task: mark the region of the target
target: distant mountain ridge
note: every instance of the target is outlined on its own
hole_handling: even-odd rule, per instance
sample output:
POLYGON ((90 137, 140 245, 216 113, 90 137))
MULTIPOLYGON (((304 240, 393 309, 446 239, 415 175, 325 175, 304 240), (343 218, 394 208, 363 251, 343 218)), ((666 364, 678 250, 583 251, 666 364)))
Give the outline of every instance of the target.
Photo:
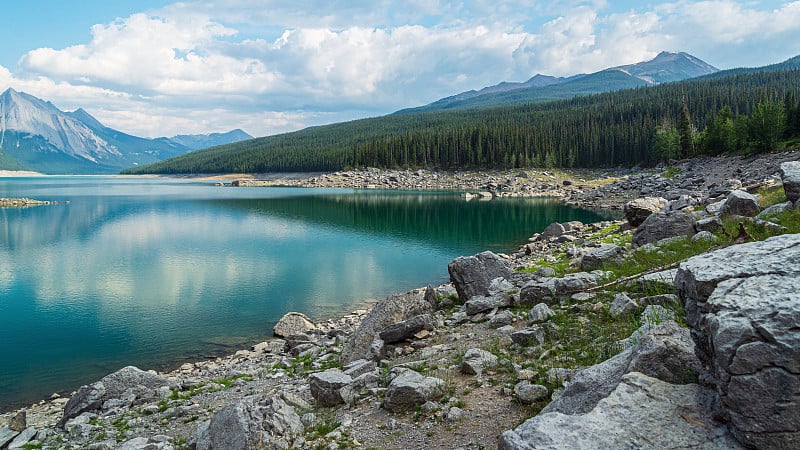
POLYGON ((0 169, 31 170, 46 173, 89 174, 116 173, 124 168, 151 163, 177 156, 196 149, 231 143, 252 137, 238 129, 222 134, 177 136, 173 138, 148 139, 127 134, 107 127, 82 108, 72 112, 61 111, 52 103, 10 88, 0 95, 0 169))
POLYGON ((555 77, 538 74, 524 83, 504 82, 478 90, 467 91, 459 94, 441 99, 427 105, 398 111, 399 114, 430 111, 488 107, 550 101, 638 87, 685 80, 718 72, 717 68, 685 52, 672 53, 664 51, 651 60, 627 65, 613 67, 589 74, 580 74, 567 77, 555 77))

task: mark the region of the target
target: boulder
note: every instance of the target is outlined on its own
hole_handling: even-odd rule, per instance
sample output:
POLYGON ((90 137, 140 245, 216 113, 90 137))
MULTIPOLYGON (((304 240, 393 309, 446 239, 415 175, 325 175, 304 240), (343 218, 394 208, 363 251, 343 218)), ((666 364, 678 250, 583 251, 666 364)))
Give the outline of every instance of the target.
POLYGON ((462 359, 460 369, 463 374, 479 375, 486 369, 496 368, 498 364, 498 357, 490 352, 476 348, 472 348, 466 351, 462 359))
POLYGON ((618 293, 615 297, 610 308, 610 313, 612 317, 618 317, 622 315, 626 315, 634 313, 638 307, 637 302, 630 298, 627 294, 623 293, 618 293))
POLYGON ((545 322, 555 314, 545 303, 539 303, 532 308, 528 315, 528 319, 530 323, 540 323, 545 322))
POLYGON ((502 295, 493 297, 481 296, 477 296, 473 297, 464 304, 466 315, 471 316, 497 308, 507 307, 511 305, 510 297, 502 295))
POLYGON ((504 432, 499 439, 498 449, 595 449, 599 448, 628 449, 638 448, 657 449, 669 448, 738 449, 743 448, 733 437, 726 426, 714 420, 716 395, 713 390, 695 384, 673 385, 634 371, 624 376, 607 398, 600 401, 589 411, 583 414, 569 415, 557 412, 543 413, 526 421, 515 429, 504 432))
POLYGON ((676 279, 678 294, 685 304, 687 323, 691 326, 699 357, 709 368, 735 435, 747 445, 759 448, 797 448, 800 443, 800 335, 797 328, 800 318, 800 234, 776 236, 763 241, 737 245, 694 257, 681 264, 676 279))
POLYGON ((782 213, 793 209, 793 203, 788 201, 781 203, 775 204, 768 207, 761 211, 756 217, 759 219, 765 219, 782 213))
POLYGON ((440 379, 432 377, 426 377, 412 370, 405 369, 390 382, 386 392, 384 403, 384 407, 391 412, 399 412, 412 410, 417 405, 421 405, 428 401, 434 401, 442 397, 444 393, 445 382, 440 379))
POLYGON ((601 269, 607 264, 619 263, 624 257, 624 248, 621 247, 614 244, 601 244, 600 246, 589 251, 583 255, 581 262, 581 269, 585 271, 589 271, 601 269))
POLYGON ((785 193, 788 201, 795 203, 800 199, 800 161, 789 161, 781 164, 780 169, 781 176, 785 193))
POLYGON ((429 314, 422 314, 390 325, 383 329, 379 334, 380 339, 386 344, 390 344, 404 341, 411 338, 416 334, 423 330, 434 330, 434 318, 429 314))
POLYGON ((719 216, 728 216, 732 215, 739 216, 752 217, 756 215, 760 212, 760 206, 757 198, 753 195, 745 191, 739 190, 734 190, 728 195, 726 200, 719 212, 719 216))
POLYGON ((519 297, 519 303, 522 305, 534 305, 540 303, 552 304, 556 300, 555 291, 555 278, 545 278, 538 280, 533 280, 529 281, 522 286, 519 297))
POLYGON ((295 440, 303 435, 304 429, 303 423, 293 407, 286 403, 279 394, 264 398, 256 396, 247 397, 216 412, 209 421, 200 424, 192 439, 197 450, 225 449, 230 450, 244 450, 256 448, 290 448, 295 440))
POLYGON ((9 427, 0 428, 0 449, 5 448, 5 445, 13 440, 17 436, 19 435, 20 431, 13 430, 9 427))
POLYGON ((579 371, 566 386, 561 396, 546 406, 541 412, 560 412, 566 414, 582 414, 590 411, 602 399, 609 395, 618 385, 624 374, 634 371, 638 371, 670 383, 684 383, 697 380, 701 365, 694 352, 694 346, 689 331, 671 320, 666 320, 645 333, 633 332, 640 337, 632 347, 601 363, 579 371))
POLYGON ((58 425, 62 428, 69 419, 76 417, 85 412, 98 412, 105 409, 104 404, 111 400, 120 400, 109 404, 130 406, 159 398, 158 390, 164 387, 173 387, 175 383, 163 377, 143 371, 133 366, 128 366, 113 373, 90 385, 81 386, 65 405, 63 416, 58 425))
POLYGON ((353 380, 351 376, 336 368, 335 368, 311 374, 308 378, 311 394, 320 406, 335 406, 346 402, 342 394, 341 389, 351 384, 353 380))
POLYGON ((18 449, 24 446, 34 439, 38 431, 33 427, 28 427, 18 434, 12 441, 8 443, 8 449, 18 449))
POLYGON ((661 210, 667 202, 666 199, 659 197, 643 197, 631 201, 625 204, 623 210, 623 214, 630 225, 637 228, 647 217, 653 213, 661 210))
POLYGON ((722 222, 718 216, 712 216, 706 218, 700 219, 696 222, 695 227, 698 232, 707 231, 713 233, 723 230, 723 226, 722 222))
POLYGON ((524 380, 517 383, 514 387, 514 394, 521 403, 526 404, 531 404, 535 402, 548 397, 549 393, 548 388, 542 385, 532 384, 528 380, 524 380))
POLYGON ((549 225, 542 231, 541 235, 544 239, 561 236, 567 229, 562 224, 553 222, 549 225))
POLYGON ((284 315, 273 328, 273 335, 280 337, 286 337, 301 333, 307 333, 315 330, 318 328, 311 319, 302 313, 296 312, 289 312, 284 315))
POLYGON ((726 196, 731 192, 735 190, 741 189, 743 185, 741 181, 737 179, 728 179, 723 182, 718 186, 711 189, 709 193, 709 197, 714 198, 725 195, 726 196))
POLYGON ((695 221, 691 215, 678 211, 670 212, 657 212, 650 215, 635 231, 632 240, 633 246, 638 247, 650 243, 654 243, 662 239, 680 236, 684 236, 689 237, 695 234, 695 221))
POLYGON ((424 299, 423 295, 413 292, 390 296, 376 304, 364 318, 356 331, 352 334, 342 350, 340 361, 345 365, 359 359, 370 359, 381 356, 370 350, 375 340, 380 340, 378 333, 390 325, 422 314, 431 313, 433 309, 430 303, 424 299))
POLYGON ((517 344, 523 346, 527 346, 536 344, 540 345, 545 342, 546 334, 545 329, 540 325, 534 325, 534 326, 514 332, 511 336, 512 341, 517 344))
POLYGON ((465 302, 475 296, 485 296, 490 295, 489 287, 495 278, 507 278, 514 274, 508 263, 492 252, 486 251, 473 256, 461 257, 457 258, 448 264, 448 271, 452 282, 456 289, 460 299, 465 302))
POLYGON ((597 278, 594 274, 586 272, 579 272, 575 273, 567 274, 563 277, 554 279, 554 284, 555 294, 558 296, 562 296, 571 294, 582 291, 597 286, 597 278))

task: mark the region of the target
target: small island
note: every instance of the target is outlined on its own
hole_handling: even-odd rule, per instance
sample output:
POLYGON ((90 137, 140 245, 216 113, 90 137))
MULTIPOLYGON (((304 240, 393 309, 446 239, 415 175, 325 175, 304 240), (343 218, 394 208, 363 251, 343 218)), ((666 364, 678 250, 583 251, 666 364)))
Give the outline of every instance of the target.
POLYGON ((50 201, 45 201, 33 199, 23 198, 0 198, 0 208, 23 208, 44 205, 49 205, 58 204, 58 202, 50 201))

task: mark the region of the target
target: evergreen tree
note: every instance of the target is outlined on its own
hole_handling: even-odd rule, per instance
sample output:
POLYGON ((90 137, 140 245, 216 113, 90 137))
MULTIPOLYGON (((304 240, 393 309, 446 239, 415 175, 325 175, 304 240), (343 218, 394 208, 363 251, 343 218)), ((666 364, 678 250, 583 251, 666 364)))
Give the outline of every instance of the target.
POLYGON ((784 108, 780 105, 767 100, 762 100, 756 107, 749 119, 748 130, 749 138, 756 151, 763 152, 773 149, 782 135, 786 127, 786 121, 784 108))
POLYGON ((694 141, 691 120, 687 103, 686 98, 683 96, 680 118, 678 128, 681 157, 687 157, 693 155, 693 145, 694 141))

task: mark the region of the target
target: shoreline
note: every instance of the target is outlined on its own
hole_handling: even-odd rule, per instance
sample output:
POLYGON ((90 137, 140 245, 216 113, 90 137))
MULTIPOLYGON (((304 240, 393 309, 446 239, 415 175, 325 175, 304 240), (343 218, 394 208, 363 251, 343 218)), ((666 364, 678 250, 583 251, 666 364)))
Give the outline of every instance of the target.
MULTIPOLYGON (((563 187, 579 186, 565 191, 574 191, 558 198, 565 203, 580 206, 587 203, 603 204, 607 209, 620 210, 626 201, 643 195, 642 187, 648 187, 650 182, 657 178, 663 178, 677 194, 687 189, 682 187, 697 179, 699 173, 703 173, 706 161, 687 160, 676 164, 680 171, 669 179, 662 176, 670 171, 666 169, 653 173, 642 171, 625 174, 591 186, 591 180, 565 185, 563 187)), ((279 338, 275 337, 257 344, 248 349, 241 349, 228 354, 211 359, 186 363, 175 362, 167 365, 171 370, 158 371, 165 376, 181 374, 201 366, 213 365, 224 366, 242 356, 249 355, 279 338)), ((761 162, 766 162, 752 171, 740 171, 738 174, 746 184, 758 183, 771 176, 774 167, 784 160, 797 160, 796 150, 764 158, 751 159, 750 163, 757 165, 761 162)), ((50 405, 50 415, 54 411, 52 407, 63 407, 68 397, 61 397, 42 400, 29 406, 9 410, 0 414, 0 427, 16 413, 22 410, 28 411, 29 422, 49 426, 55 425, 52 417, 46 421, 35 422, 41 419, 34 410, 50 405)), ((330 324, 330 329, 341 328, 353 328, 374 307, 378 300, 370 299, 359 303, 365 306, 349 313, 342 313, 322 321, 316 325, 330 324)), ((737 173, 735 169, 741 169, 742 165, 741 161, 735 161, 733 157, 721 157, 725 160, 721 165, 728 164, 730 170, 723 170, 716 174, 706 169, 703 184, 706 189, 737 173)), ((318 176, 297 181, 297 183, 307 183, 303 187, 328 187, 314 185, 320 182, 318 176)), ((351 174, 341 175, 348 172, 336 172, 339 181, 355 177, 351 174)), ((388 171, 389 176, 395 176, 397 171, 388 171)), ((487 177, 496 177, 496 173, 490 173, 487 177)), ((329 186, 333 187, 353 187, 351 186, 329 186)), ((476 185, 485 181, 484 177, 476 185)), ((336 179, 329 175, 328 180, 336 179)))

